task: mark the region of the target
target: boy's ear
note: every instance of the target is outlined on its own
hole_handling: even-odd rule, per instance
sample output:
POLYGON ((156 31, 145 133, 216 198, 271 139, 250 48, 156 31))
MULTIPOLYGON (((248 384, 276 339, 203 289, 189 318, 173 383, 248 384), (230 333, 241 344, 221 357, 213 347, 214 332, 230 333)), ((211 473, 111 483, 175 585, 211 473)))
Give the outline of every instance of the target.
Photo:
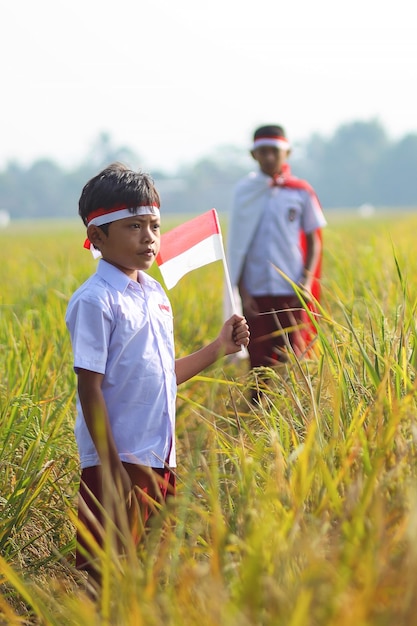
POLYGON ((251 150, 250 153, 253 159, 256 160, 257 160, 254 150, 251 150))
POLYGON ((89 225, 87 229, 87 236, 89 240, 96 248, 100 249, 100 244, 103 240, 105 236, 105 234, 102 229, 95 225, 89 225))

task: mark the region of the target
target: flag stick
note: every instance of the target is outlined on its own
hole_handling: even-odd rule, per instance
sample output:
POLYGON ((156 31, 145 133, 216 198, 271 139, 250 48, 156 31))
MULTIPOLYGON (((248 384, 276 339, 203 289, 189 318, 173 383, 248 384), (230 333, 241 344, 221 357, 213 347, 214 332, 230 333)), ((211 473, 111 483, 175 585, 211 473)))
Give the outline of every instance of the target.
POLYGON ((220 223, 216 209, 213 209, 215 216, 216 221, 218 230, 220 237, 219 237, 222 255, 222 260, 224 271, 227 289, 231 305, 231 309, 233 313, 237 313, 236 309, 236 305, 230 278, 228 267, 227 265, 225 252, 223 242, 223 237, 221 229, 220 223))
POLYGON ((232 287, 228 268, 224 251, 223 242, 221 242, 222 250, 222 260, 224 271, 227 290, 229 296, 231 307, 232 312, 236 314, 236 305, 232 287))
MULTIPOLYGON (((237 313, 235 300, 231 283, 230 276, 226 260, 226 257, 223 242, 223 238, 218 217, 217 212, 214 208, 218 227, 220 235, 220 242, 222 254, 222 260, 227 290, 231 305, 231 309, 233 313, 237 313)), ((240 347, 243 353, 246 349, 242 343, 240 347)))

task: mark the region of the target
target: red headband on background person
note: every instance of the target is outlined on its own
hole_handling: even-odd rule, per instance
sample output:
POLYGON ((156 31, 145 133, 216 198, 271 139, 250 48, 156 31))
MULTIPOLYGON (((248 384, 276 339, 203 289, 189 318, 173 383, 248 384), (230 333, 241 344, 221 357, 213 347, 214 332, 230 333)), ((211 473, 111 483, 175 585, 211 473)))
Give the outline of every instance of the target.
POLYGON ((279 135, 261 135, 253 139, 254 141, 252 151, 262 146, 269 146, 274 147, 285 150, 290 150, 290 144, 286 137, 279 135))

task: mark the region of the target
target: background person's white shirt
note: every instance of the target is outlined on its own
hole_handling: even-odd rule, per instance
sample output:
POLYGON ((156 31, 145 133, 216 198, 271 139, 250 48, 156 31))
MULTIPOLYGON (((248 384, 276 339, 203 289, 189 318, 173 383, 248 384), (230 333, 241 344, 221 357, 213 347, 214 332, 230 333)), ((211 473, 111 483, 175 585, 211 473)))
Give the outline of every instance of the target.
POLYGON ((265 194, 263 209, 253 238, 247 251, 242 274, 245 287, 252 296, 259 296, 270 295, 274 296, 287 295, 295 295, 291 284, 275 269, 278 268, 295 283, 299 283, 304 267, 303 254, 300 245, 300 230, 309 233, 325 225, 325 221, 321 210, 314 196, 305 190, 286 187, 270 187, 265 194))

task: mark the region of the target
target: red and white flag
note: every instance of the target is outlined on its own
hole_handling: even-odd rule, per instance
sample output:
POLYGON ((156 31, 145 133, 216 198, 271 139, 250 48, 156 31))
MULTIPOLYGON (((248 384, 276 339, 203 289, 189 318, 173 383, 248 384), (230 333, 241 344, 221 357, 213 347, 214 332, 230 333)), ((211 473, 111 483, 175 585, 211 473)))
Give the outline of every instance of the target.
POLYGON ((161 236, 161 244, 159 253, 156 259, 167 289, 174 287, 181 278, 189 272, 193 270, 221 259, 225 265, 225 258, 220 226, 216 209, 211 210, 175 228, 161 236))

